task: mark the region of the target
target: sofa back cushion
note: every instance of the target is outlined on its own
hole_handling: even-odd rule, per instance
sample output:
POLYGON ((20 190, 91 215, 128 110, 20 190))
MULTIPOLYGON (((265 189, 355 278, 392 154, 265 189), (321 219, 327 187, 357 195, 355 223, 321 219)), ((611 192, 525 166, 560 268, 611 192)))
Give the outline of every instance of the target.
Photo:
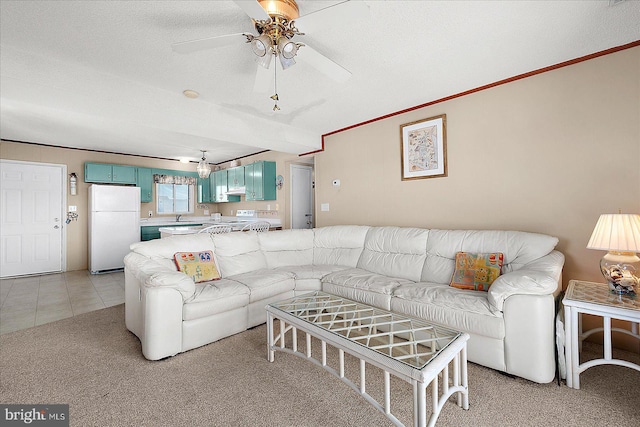
POLYGON ((130 245, 130 250, 153 260, 174 270, 177 270, 174 259, 174 255, 178 252, 194 252, 209 251, 213 250, 213 243, 207 234, 194 234, 190 235, 175 235, 171 237, 141 242, 137 242, 130 245))
POLYGON ((311 265, 313 262, 313 250, 314 234, 312 229, 291 229, 286 230, 258 233, 258 238, 260 245, 265 257, 268 268, 276 268, 284 266, 290 266, 311 265))
POLYGON ((254 231, 248 232, 236 232, 210 235, 214 245, 214 254, 220 273, 223 278, 256 270, 267 268, 265 256, 261 250, 258 238, 258 233, 254 231))
POLYGON ((338 265, 352 267, 356 267, 359 258, 362 252, 366 235, 370 227, 368 226, 346 225, 328 226, 314 229, 314 242, 313 265, 338 265))
POLYGON ((430 230, 427 245, 427 258, 422 271, 421 281, 444 284, 450 283, 455 268, 455 258, 457 252, 491 253, 500 252, 504 254, 502 273, 518 270, 527 264, 548 254, 554 249, 558 242, 557 238, 541 234, 516 231, 488 230, 430 230))
POLYGON ((408 279, 414 281, 420 280, 426 256, 427 239, 430 231, 425 229, 395 227, 390 226, 386 227, 373 227, 369 229, 366 237, 363 251, 356 267, 375 273, 392 277, 408 279))

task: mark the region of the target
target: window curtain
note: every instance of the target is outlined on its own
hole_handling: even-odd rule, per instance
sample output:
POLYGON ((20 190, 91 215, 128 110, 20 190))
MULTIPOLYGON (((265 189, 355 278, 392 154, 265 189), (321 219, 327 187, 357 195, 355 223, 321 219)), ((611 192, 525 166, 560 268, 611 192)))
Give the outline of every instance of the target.
POLYGON ((195 177, 179 176, 168 175, 154 174, 153 177, 154 183, 167 184, 197 185, 197 180, 195 177))

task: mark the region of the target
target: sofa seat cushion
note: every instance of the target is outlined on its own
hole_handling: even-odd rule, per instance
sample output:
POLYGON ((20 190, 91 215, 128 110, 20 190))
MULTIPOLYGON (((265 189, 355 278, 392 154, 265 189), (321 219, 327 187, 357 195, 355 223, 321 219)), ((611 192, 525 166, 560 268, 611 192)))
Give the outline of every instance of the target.
POLYGON ((401 286, 394 290, 391 302, 391 310, 400 313, 434 322, 452 329, 502 340, 505 336, 504 318, 503 320, 502 313, 492 308, 488 300, 486 292, 465 290, 453 288, 447 285, 422 282, 401 286))
POLYGON ((291 266, 285 266, 274 269, 276 271, 292 272, 296 280, 313 279, 322 279, 327 275, 334 272, 349 269, 349 266, 331 265, 303 265, 301 266, 293 265, 291 266))
POLYGON ((414 284, 411 280, 400 278, 389 277, 358 268, 349 268, 349 269, 337 271, 326 275, 322 280, 323 284, 328 283, 339 286, 384 294, 388 295, 392 295, 394 289, 402 285, 414 284))
POLYGON ((304 265, 300 266, 294 265, 276 268, 277 271, 284 271, 293 273, 295 278, 295 291, 311 291, 320 290, 322 286, 321 281, 325 276, 336 271, 348 269, 350 267, 337 265, 304 265))
POLYGON ((322 290, 329 293, 384 309, 389 310, 390 306, 391 296, 394 289, 404 284, 414 283, 407 279, 395 278, 382 275, 357 268, 351 268, 349 269, 335 272, 329 274, 322 279, 322 290))
POLYGON ((237 281, 226 279, 221 279, 213 281, 200 283, 195 285, 196 289, 193 297, 186 302, 183 307, 183 320, 192 320, 228 311, 247 306, 250 299, 250 289, 237 281))
POLYGON ((250 302, 260 301, 287 291, 291 291, 295 288, 294 274, 286 271, 277 271, 269 269, 260 269, 253 271, 236 275, 229 278, 242 284, 248 288, 250 292, 250 302))

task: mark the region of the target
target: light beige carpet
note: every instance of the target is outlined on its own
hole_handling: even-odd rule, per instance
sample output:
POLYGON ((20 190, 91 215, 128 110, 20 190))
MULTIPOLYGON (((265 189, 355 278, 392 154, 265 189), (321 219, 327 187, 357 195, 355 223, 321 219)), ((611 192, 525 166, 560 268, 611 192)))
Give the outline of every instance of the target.
MULTIPOLYGON (((142 356, 138 339, 124 327, 124 305, 114 307, 0 336, 0 403, 69 403, 72 426, 383 426, 392 424, 349 387, 317 366, 292 355, 277 352, 275 363, 266 362, 266 327, 262 326, 162 361, 149 362, 142 356)), ((451 402, 445 405, 437 424, 444 426, 640 426, 640 372, 626 368, 612 366, 594 367, 581 376, 582 390, 573 390, 555 383, 537 384, 522 379, 506 377, 495 371, 473 364, 469 365, 470 410, 464 411, 451 402)), ((404 423, 411 424, 412 402, 410 385, 394 379, 392 409, 404 423)), ((382 393, 382 375, 371 375, 367 383, 368 391, 378 398, 382 393)), ((347 374, 358 381, 358 365, 348 358, 347 374)), ((586 350, 593 356, 600 346, 585 343, 586 350)), ((638 355, 625 352, 623 356, 638 362, 638 355)))

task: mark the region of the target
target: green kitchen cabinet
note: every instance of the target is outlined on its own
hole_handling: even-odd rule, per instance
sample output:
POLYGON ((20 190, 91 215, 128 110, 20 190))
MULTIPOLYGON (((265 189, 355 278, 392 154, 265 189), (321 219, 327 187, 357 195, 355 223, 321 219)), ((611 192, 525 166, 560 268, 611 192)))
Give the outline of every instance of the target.
POLYGON ((107 183, 130 184, 137 184, 137 167, 109 164, 91 163, 87 162, 85 165, 84 181, 88 183, 107 183))
POLYGON ((213 173, 214 177, 214 185, 215 191, 213 201, 217 203, 234 202, 240 202, 240 195, 227 195, 228 187, 228 177, 227 170, 221 170, 213 173))
POLYGON ((245 166, 245 185, 246 189, 245 200, 251 201, 276 200, 276 162, 260 161, 245 166))
POLYGON ((210 175, 208 178, 197 178, 197 199, 198 203, 212 203, 212 196, 210 175))
POLYGON ((227 169, 228 183, 228 188, 236 188, 245 186, 245 167, 243 166, 227 169))
POLYGON ((136 185, 140 187, 141 193, 141 203, 147 203, 153 201, 153 174, 151 168, 137 167, 137 181, 136 185))
POLYGON ((201 223, 186 223, 182 224, 161 225, 149 226, 140 226, 141 237, 141 241, 145 241, 157 239, 161 239, 161 234, 159 229, 165 227, 176 227, 197 226, 201 226, 201 223))

